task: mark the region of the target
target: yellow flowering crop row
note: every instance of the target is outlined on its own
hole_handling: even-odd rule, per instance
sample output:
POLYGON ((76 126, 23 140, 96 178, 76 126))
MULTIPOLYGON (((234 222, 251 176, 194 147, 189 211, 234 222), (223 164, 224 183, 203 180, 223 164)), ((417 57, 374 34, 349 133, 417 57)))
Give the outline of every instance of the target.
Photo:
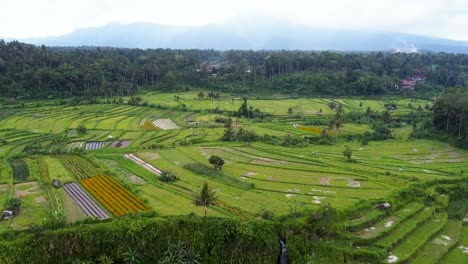
POLYGON ((156 129, 156 125, 155 127, 154 124, 148 120, 145 120, 145 121, 141 127, 145 129, 146 130, 154 130, 156 129))
POLYGON ((117 217, 130 213, 134 214, 140 211, 147 211, 151 209, 150 207, 144 204, 142 200, 129 191, 123 186, 109 176, 98 176, 82 180, 80 182, 92 195, 110 211, 113 215, 117 217))
MULTIPOLYGON (((320 129, 315 128, 311 127, 298 126, 297 128, 301 130, 306 131, 312 133, 321 134, 322 130, 320 129)), ((334 133, 328 130, 327 129, 328 135, 333 135, 334 133)))

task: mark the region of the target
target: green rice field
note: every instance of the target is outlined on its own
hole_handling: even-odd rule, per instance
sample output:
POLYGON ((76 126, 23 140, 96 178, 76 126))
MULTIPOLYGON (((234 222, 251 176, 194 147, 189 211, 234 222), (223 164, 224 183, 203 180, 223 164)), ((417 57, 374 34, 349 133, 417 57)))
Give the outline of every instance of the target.
MULTIPOLYGON (((333 131, 333 141, 324 144, 320 143, 320 133, 313 133, 328 128, 327 121, 334 113, 327 106, 329 102, 342 104, 346 114, 364 112, 369 106, 375 111, 384 112, 386 103, 395 103, 397 107, 392 116, 405 119, 420 104, 423 108, 429 101, 404 99, 394 100, 330 98, 280 98, 276 95, 249 99, 250 106, 268 114, 268 120, 232 118, 236 128, 254 132, 258 135, 280 139, 288 137, 308 139, 309 143, 302 146, 289 146, 261 141, 222 141, 225 126, 219 120, 238 110, 243 100, 225 93, 220 100, 198 100, 196 92, 180 93, 177 101, 171 93, 150 92, 142 95, 145 105, 101 104, 71 106, 47 104, 40 106, 0 110, 6 113, 0 120, 0 137, 5 143, 0 144, 0 202, 19 195, 23 199, 22 210, 18 216, 0 224, 0 232, 26 229, 53 215, 61 215, 69 224, 87 218, 85 212, 63 187, 65 183, 76 183, 92 177, 109 175, 161 217, 188 215, 204 216, 205 209, 194 204, 194 195, 206 182, 215 193, 217 201, 206 209, 207 216, 220 218, 259 219, 266 210, 276 217, 287 217, 298 212, 307 212, 330 206, 344 212, 363 206, 359 212, 343 216, 342 230, 356 251, 379 251, 380 263, 465 263, 468 259, 466 222, 450 215, 450 190, 467 177, 459 173, 464 170, 468 173, 468 151, 437 140, 412 138, 413 128, 407 124, 392 128, 392 139, 362 143, 360 138, 364 133, 374 133, 374 126, 363 119, 358 122, 344 121, 341 128, 333 131), (199 164, 210 166, 208 159, 213 155, 220 156, 225 161, 219 177, 190 170, 188 165, 199 164), (144 124, 159 119, 171 119, 180 129, 147 128, 144 124), (159 175, 147 167, 174 172, 178 179, 172 183, 161 182, 159 175), (394 196, 409 188, 417 188, 421 193, 410 193, 400 200, 394 196), (380 209, 374 206, 387 201, 391 204, 390 210, 380 209), (349 161, 342 153, 346 146, 352 150, 352 157, 349 161), (59 180, 62 186, 52 186, 52 180, 59 180), (130 153, 142 162, 127 158, 130 153), (297 129, 297 124, 311 129, 297 129), (117 141, 125 141, 125 145, 119 146, 117 141), (293 114, 286 113, 291 106, 293 114), (78 129, 86 127, 85 134, 78 129), (321 108, 323 115, 316 115, 321 108), (188 109, 182 111, 182 104, 188 109)), ((85 190, 90 200, 105 211, 106 203, 85 190)), ((114 191, 105 194, 117 201, 125 191, 114 186, 114 191)))

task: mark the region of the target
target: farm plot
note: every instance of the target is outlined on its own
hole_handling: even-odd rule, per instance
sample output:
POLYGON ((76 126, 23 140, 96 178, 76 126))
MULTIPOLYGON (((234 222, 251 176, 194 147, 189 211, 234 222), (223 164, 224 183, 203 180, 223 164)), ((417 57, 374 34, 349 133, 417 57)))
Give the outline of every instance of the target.
POLYGON ((9 198, 10 194, 10 185, 8 184, 0 184, 0 204, 3 205, 5 201, 9 198))
POLYGON ((85 142, 81 141, 77 142, 74 142, 67 145, 66 148, 69 151, 71 151, 75 149, 81 149, 85 146, 85 142))
POLYGON ((86 143, 85 149, 88 150, 93 150, 103 148, 106 143, 107 142, 100 141, 96 141, 98 142, 90 142, 86 143))
POLYGON ((176 129, 180 129, 180 127, 175 124, 172 120, 168 119, 158 119, 154 121, 153 120, 153 124, 157 127, 163 130, 169 130, 176 129))
POLYGON ((62 182, 62 183, 66 183, 75 180, 73 176, 70 172, 70 171, 65 168, 65 167, 69 167, 61 163, 59 159, 52 157, 43 157, 44 165, 46 165, 48 174, 48 181, 50 182, 55 179, 56 179, 62 182))
POLYGON ((124 154, 125 157, 132 160, 133 161, 137 163, 148 170, 158 175, 160 175, 162 172, 158 169, 152 165, 148 163, 136 156, 130 153, 131 154, 124 154))
POLYGON ((69 155, 62 155, 64 156, 60 156, 60 159, 65 166, 79 179, 82 180, 87 178, 104 174, 100 169, 95 166, 90 162, 82 157, 69 155))
POLYGON ((25 183, 14 184, 14 197, 22 197, 22 204, 20 209, 20 213, 12 219, 12 228, 18 230, 26 229, 32 224, 38 224, 46 215, 47 211, 49 208, 47 201, 42 192, 37 182, 29 182, 25 183))
POLYGON ((413 260, 412 258, 412 263, 430 263, 434 261, 442 259, 444 255, 448 252, 451 247, 455 245, 459 238, 462 225, 462 221, 452 220, 447 220, 446 224, 442 230, 432 240, 425 244, 424 248, 419 252, 417 254, 413 260))
POLYGON ((9 182, 11 178, 11 168, 9 164, 6 160, 0 160, 0 182, 9 182))
POLYGON ((421 225, 415 230, 403 241, 397 245, 392 249, 393 254, 389 256, 389 260, 397 258, 398 262, 402 262, 406 260, 415 254, 426 243, 427 243, 430 238, 441 229, 443 228, 447 219, 447 215, 448 214, 444 213, 428 221, 421 225))
POLYGON ((426 221, 433 215, 433 211, 430 207, 426 207, 418 213, 400 224, 393 230, 389 234, 378 240, 375 244, 385 247, 391 247, 395 245, 401 241, 421 224, 422 224, 426 221))
POLYGON ((423 208, 424 204, 415 202, 409 204, 402 209, 394 213, 394 215, 385 218, 369 227, 368 226, 356 234, 359 237, 364 239, 375 238, 393 228, 399 224, 402 220, 416 213, 423 208))
POLYGON ((111 145, 109 146, 112 148, 126 148, 133 142, 130 140, 120 140, 116 141, 113 141, 111 145))
POLYGON ((442 263, 464 263, 468 257, 468 225, 465 224, 460 231, 460 238, 458 242, 450 251, 445 257, 442 263))
POLYGON ((140 126, 140 127, 146 130, 153 130, 157 129, 157 128, 154 123, 153 123, 146 118, 142 120, 141 119, 140 126))
MULTIPOLYGON (((298 125, 297 129, 311 133, 317 134, 321 134, 323 130, 324 129, 315 128, 313 127, 299 126, 298 125)), ((326 130, 328 135, 333 136, 334 134, 334 133, 328 130, 326 130)))
POLYGON ((116 175, 120 177, 119 180, 122 182, 128 182, 134 185, 141 185, 145 183, 145 180, 137 176, 131 172, 121 167, 121 164, 113 160, 109 159, 102 159, 101 161, 107 166, 109 170, 110 170, 116 175))
POLYGON ((25 161, 20 159, 16 159, 11 162, 11 164, 13 171, 13 176, 15 181, 24 181, 28 179, 29 177, 29 171, 27 165, 25 161))
POLYGON ((56 194, 56 199, 61 202, 60 204, 63 209, 64 214, 66 222, 69 223, 74 223, 74 222, 86 219, 88 217, 80 207, 74 200, 65 190, 64 188, 60 188, 56 189, 51 186, 50 187, 48 186, 56 194))
POLYGON ((101 204, 103 204, 114 216, 119 217, 129 213, 134 214, 143 211, 148 211, 152 209, 145 204, 142 200, 128 190, 122 185, 109 176, 98 176, 79 181, 101 204))
POLYGON ((25 161, 29 170, 29 178, 35 180, 41 179, 40 178, 40 169, 38 165, 38 163, 36 159, 26 158, 22 159, 25 161))
POLYGON ((82 189, 76 182, 71 182, 64 185, 64 189, 72 198, 75 202, 82 210, 86 215, 92 217, 102 219, 100 220, 109 218, 108 214, 101 209, 82 189))

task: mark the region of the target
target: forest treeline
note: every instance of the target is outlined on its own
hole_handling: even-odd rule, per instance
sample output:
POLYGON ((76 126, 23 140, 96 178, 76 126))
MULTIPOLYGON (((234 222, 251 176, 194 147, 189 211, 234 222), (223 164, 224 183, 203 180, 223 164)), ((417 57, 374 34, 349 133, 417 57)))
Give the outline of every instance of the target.
POLYGON ((249 51, 231 50, 227 51, 199 50, 97 48, 88 47, 74 48, 35 46, 14 41, 8 43, 0 39, 0 91, 3 96, 9 98, 42 98, 78 96, 133 96, 140 88, 171 91, 179 91, 193 87, 197 87, 219 91, 242 94, 253 92, 278 92, 299 95, 373 95, 396 94, 403 91, 394 85, 400 86, 402 79, 409 78, 415 75, 427 77, 427 81, 416 83, 415 91, 426 92, 435 91, 448 87, 468 85, 468 55, 440 53, 393 53, 387 52, 353 53, 301 51, 249 51))
POLYGON ((448 134, 456 138, 460 146, 468 147, 468 88, 458 88, 454 89, 449 89, 444 93, 436 98, 433 107, 433 124, 435 128, 448 134))

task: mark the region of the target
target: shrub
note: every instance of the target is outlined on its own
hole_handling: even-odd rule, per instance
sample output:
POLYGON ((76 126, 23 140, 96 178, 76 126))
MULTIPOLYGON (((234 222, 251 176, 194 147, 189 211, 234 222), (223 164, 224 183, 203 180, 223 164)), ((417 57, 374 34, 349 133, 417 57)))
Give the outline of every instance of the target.
POLYGON ((200 259, 200 255, 190 250, 186 247, 184 243, 178 242, 180 243, 170 244, 168 248, 161 258, 159 259, 158 263, 161 264, 184 263, 189 264, 196 264, 201 263, 200 259))
POLYGON ((81 134, 87 134, 87 127, 83 125, 79 125, 77 128, 78 133, 81 134))
POLYGON ((259 217, 263 218, 261 219, 269 220, 273 219, 274 215, 274 211, 269 209, 263 208, 259 213, 259 217))
POLYGON ((217 116, 216 118, 215 116, 215 122, 218 123, 223 123, 223 124, 227 123, 229 119, 225 117, 221 116, 217 116))
POLYGON ((162 171, 161 175, 160 176, 160 180, 166 183, 175 182, 177 179, 176 174, 174 172, 170 171, 162 171))

